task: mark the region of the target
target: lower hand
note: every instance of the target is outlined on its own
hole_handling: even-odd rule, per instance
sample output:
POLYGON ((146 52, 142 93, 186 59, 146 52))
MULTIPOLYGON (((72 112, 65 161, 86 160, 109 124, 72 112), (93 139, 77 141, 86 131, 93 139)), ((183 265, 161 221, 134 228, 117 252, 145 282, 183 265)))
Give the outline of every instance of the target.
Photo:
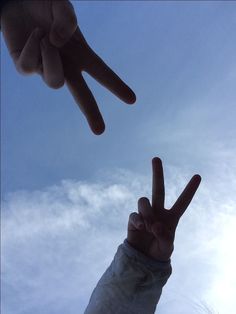
POLYGON ((190 203, 200 183, 201 179, 200 175, 194 175, 185 188, 171 209, 165 209, 164 206, 165 193, 164 184, 164 178, 162 164, 161 160, 157 157, 152 160, 153 172, 152 195, 152 205, 147 198, 143 197, 138 200, 138 213, 131 213, 128 224, 128 231, 127 240, 131 246, 148 256, 159 261, 165 261, 169 260, 174 249, 174 241, 176 228, 181 217, 190 203))

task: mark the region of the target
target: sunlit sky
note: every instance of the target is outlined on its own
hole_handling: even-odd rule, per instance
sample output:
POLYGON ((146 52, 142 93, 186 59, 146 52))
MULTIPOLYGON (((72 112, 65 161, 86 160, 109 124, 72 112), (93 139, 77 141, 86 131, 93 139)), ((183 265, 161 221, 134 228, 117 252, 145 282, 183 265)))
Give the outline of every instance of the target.
POLYGON ((111 261, 118 245, 126 238, 126 227, 129 213, 136 210, 137 198, 151 195, 151 157, 158 156, 162 158, 166 176, 167 208, 172 203, 192 175, 198 172, 202 177, 202 184, 193 202, 180 224, 176 238, 175 251, 172 259, 173 273, 165 288, 156 312, 162 314, 176 314, 203 313, 204 306, 219 314, 235 314, 236 276, 234 271, 236 260, 234 245, 236 234, 236 164, 235 160, 236 150, 236 91, 235 87, 236 77, 236 3, 229 1, 190 2, 182 1, 74 1, 74 5, 80 27, 91 46, 131 87, 137 95, 137 103, 131 106, 124 104, 87 75, 86 79, 98 102, 106 124, 106 132, 100 136, 93 135, 66 87, 59 90, 49 89, 37 75, 23 77, 17 73, 7 51, 3 38, 1 38, 1 85, 2 217, 3 234, 2 241, 2 310, 4 314, 57 313, 82 314, 97 281, 111 261))

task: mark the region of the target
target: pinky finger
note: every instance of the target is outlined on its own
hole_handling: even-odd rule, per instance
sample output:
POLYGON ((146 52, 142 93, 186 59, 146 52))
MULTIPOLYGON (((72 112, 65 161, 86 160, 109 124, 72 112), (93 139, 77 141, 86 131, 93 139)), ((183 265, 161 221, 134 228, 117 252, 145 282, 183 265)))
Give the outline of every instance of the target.
POLYGON ((129 219, 129 229, 132 230, 143 230, 145 226, 144 222, 140 214, 139 214, 135 212, 134 212, 130 214, 129 219))

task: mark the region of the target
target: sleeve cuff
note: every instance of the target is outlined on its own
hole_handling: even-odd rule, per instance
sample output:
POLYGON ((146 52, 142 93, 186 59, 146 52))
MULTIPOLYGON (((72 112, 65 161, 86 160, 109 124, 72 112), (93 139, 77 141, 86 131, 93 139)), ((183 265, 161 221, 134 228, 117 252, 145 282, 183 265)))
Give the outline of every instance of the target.
POLYGON ((168 261, 158 261, 152 258, 147 256, 134 248, 128 243, 127 239, 125 239, 122 245, 122 247, 126 255, 144 265, 148 268, 153 271, 163 269, 163 270, 166 269, 170 268, 171 262, 170 258, 168 261))

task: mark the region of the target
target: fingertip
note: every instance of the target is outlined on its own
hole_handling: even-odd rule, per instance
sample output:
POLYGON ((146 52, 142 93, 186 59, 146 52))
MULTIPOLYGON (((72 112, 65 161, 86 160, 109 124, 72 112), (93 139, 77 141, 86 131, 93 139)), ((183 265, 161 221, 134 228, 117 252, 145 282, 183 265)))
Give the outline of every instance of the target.
POLYGON ((193 177, 193 179, 200 183, 202 179, 200 175, 199 174, 195 174, 193 177))
POLYGON ((140 205, 149 203, 148 204, 149 206, 150 202, 148 198, 146 197, 141 197, 140 199, 139 197, 138 204, 140 205))
POLYGON ((63 78, 60 79, 56 78, 52 78, 52 77, 45 79, 45 75, 42 75, 42 77, 44 81, 47 85, 49 87, 56 90, 57 89, 61 89, 59 88, 63 87, 65 82, 63 78))
POLYGON ((49 86, 50 87, 54 89, 58 89, 64 86, 65 81, 63 80, 65 79, 61 79, 59 80, 56 78, 55 80, 51 79, 51 80, 47 82, 49 86))
POLYGON ((131 90, 130 89, 129 94, 126 99, 125 101, 126 103, 131 105, 135 103, 136 101, 136 97, 135 93, 131 90))
POLYGON ((67 42, 68 38, 62 37, 62 33, 60 33, 60 32, 56 30, 52 30, 50 33, 49 38, 51 44, 58 48, 60 48, 67 42))
POLYGON ((152 157, 152 164, 154 165, 159 164, 157 165, 162 164, 162 160, 158 157, 154 157, 153 159, 152 157))
POLYGON ((138 202, 144 202, 149 201, 147 197, 143 197, 139 198, 138 202))
POLYGON ((96 125, 92 125, 91 128, 92 132, 96 135, 100 135, 104 133, 105 129, 105 124, 106 123, 102 122, 96 125))

